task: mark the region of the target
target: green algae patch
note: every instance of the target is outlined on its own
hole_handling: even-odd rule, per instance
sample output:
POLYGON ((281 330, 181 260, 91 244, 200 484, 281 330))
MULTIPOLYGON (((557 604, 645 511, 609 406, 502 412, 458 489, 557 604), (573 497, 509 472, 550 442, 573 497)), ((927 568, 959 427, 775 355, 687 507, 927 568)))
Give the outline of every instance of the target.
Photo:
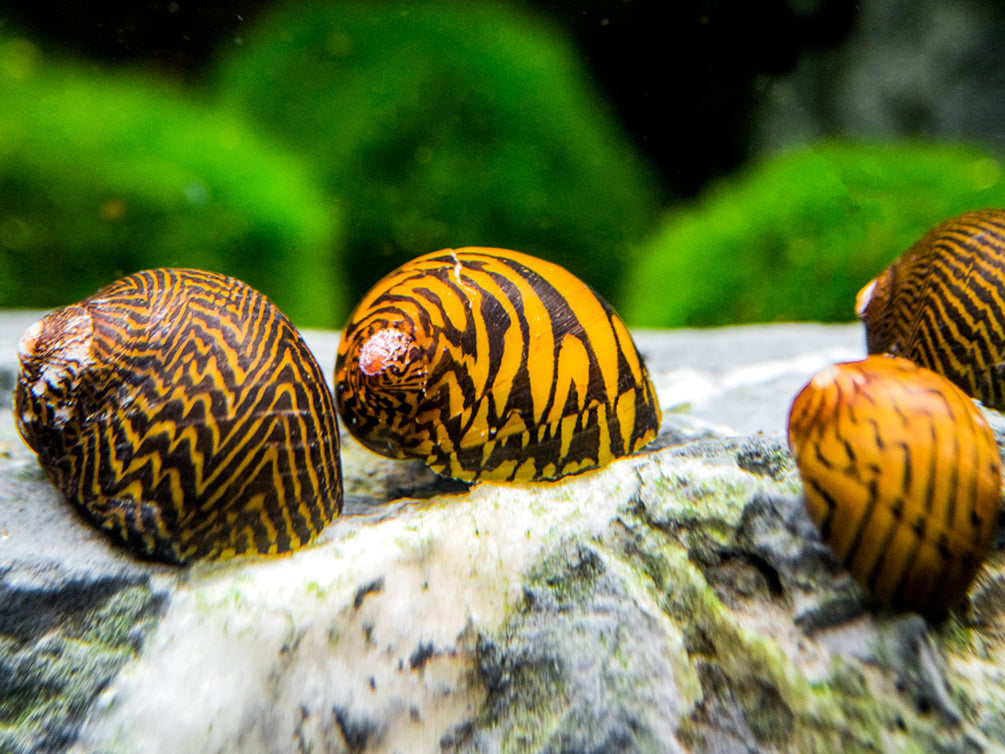
POLYGON ((735 459, 739 468, 750 473, 768 477, 775 481, 781 481, 791 476, 795 469, 795 463, 792 455, 786 446, 779 442, 769 442, 762 438, 756 438, 743 443, 735 453, 735 459))
POLYGON ((796 643, 802 640, 797 631, 788 636, 782 630, 775 635, 746 614, 728 609, 716 596, 697 567, 689 561, 687 553, 660 533, 639 525, 633 542, 637 565, 651 576, 652 587, 661 595, 661 606, 686 637, 691 658, 702 680, 703 696, 693 717, 681 723, 683 741, 697 741, 709 734, 709 726, 719 726, 712 711, 722 708, 738 708, 743 716, 743 725, 762 746, 796 751, 870 750, 879 728, 877 721, 849 720, 843 705, 844 697, 833 685, 829 673, 811 679, 796 662, 796 643))
POLYGON ((670 462, 648 465, 639 469, 639 476, 643 486, 639 498, 649 524, 657 528, 675 532, 683 539, 696 543, 699 538, 708 543, 722 544, 728 541, 740 520, 745 504, 752 494, 752 487, 758 483, 751 476, 725 465, 709 465, 697 459, 674 458, 670 462))
MULTIPOLYGON (((293 739, 305 750, 575 751, 710 752, 967 752, 992 750, 1001 737, 999 576, 983 580, 972 614, 934 628, 918 616, 873 611, 861 598, 836 611, 829 606, 844 575, 835 574, 792 487, 781 445, 759 441, 701 442, 613 464, 607 469, 556 483, 524 486, 479 485, 466 494, 403 502, 394 515, 348 516, 328 537, 288 557, 243 559, 191 567, 148 649, 91 705, 80 742, 95 750, 247 751, 250 741, 262 741, 262 750, 282 750, 293 739), (196 725, 164 715, 181 693, 196 725), (190 678, 212 667, 197 686, 190 678)), ((129 642, 143 633, 129 627, 147 599, 140 590, 104 595, 72 622, 73 632, 55 643, 65 665, 100 675, 111 671, 86 657, 85 646, 111 646, 113 660, 133 656, 129 642)), ((16 654, 23 639, 0 636, 0 658, 16 654)), ((61 676, 40 659, 35 673, 41 680, 61 676)), ((10 718, 38 726, 23 710, 10 709, 10 718)))
POLYGON ((686 663, 682 638, 665 619, 625 566, 607 548, 567 539, 544 555, 531 569, 523 586, 523 596, 499 631, 480 633, 476 646, 477 676, 487 691, 485 705, 461 750, 666 751, 674 738, 677 718, 691 709, 688 701, 698 690, 697 680, 686 663))
MULTIPOLYGON (((679 740, 701 752, 708 741, 755 741, 760 749, 823 752, 967 750, 969 743, 984 739, 973 725, 965 722, 950 694, 941 690, 940 658, 924 622, 916 616, 877 618, 859 623, 857 659, 846 658, 828 646, 826 633, 820 637, 794 620, 789 590, 796 581, 790 573, 766 580, 746 594, 738 594, 735 581, 731 591, 709 581, 705 574, 718 572, 717 560, 752 558, 751 545, 768 547, 768 538, 775 542, 777 562, 785 562, 779 553, 789 548, 783 537, 799 538, 798 527, 774 533, 759 544, 737 535, 766 500, 802 515, 798 501, 787 497, 789 473, 781 463, 776 481, 720 484, 721 500, 708 487, 701 497, 704 507, 691 507, 688 495, 681 505, 680 478, 689 477, 688 490, 711 479, 731 479, 727 470, 714 464, 696 476, 671 464, 664 471, 676 470, 660 483, 643 485, 639 498, 650 503, 626 510, 611 531, 614 551, 653 591, 657 602, 684 639, 690 661, 702 686, 693 712, 679 720, 679 740), (665 494, 662 509, 651 504, 665 494), (686 525, 674 518, 684 512, 686 525), (734 505, 745 514, 737 518, 734 505), (729 605, 719 595, 727 592, 729 605)), ((801 564, 801 572, 813 575, 820 600, 832 592, 826 569, 801 564)), ((978 693, 985 721, 999 702, 984 692, 978 693)), ((973 698, 975 683, 965 690, 949 675, 950 683, 962 698, 973 698)), ((803 560, 815 558, 813 548, 799 551, 803 560)), ((760 566, 771 571, 770 556, 760 566)))
MULTIPOLYGON (((121 588, 108 596, 69 614, 48 632, 30 638, 0 635, 0 751, 18 752, 60 750, 73 741, 86 713, 98 695, 125 663, 137 655, 144 638, 156 621, 163 607, 163 596, 156 594, 145 583, 121 588)), ((100 594, 105 590, 97 584, 93 592, 100 594)))

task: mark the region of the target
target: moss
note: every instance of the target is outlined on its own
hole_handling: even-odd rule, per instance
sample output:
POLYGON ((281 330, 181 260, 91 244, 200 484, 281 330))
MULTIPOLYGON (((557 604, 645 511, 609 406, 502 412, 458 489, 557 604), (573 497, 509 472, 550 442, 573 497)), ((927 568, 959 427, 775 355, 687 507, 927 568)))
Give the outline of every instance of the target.
POLYGON ((475 245, 509 247, 557 260, 609 297, 623 272, 630 250, 654 219, 658 200, 648 169, 630 147, 592 87, 571 43, 542 18, 508 4, 462 2, 315 2, 282 8, 244 35, 245 44, 222 62, 213 85, 220 99, 307 156, 323 171, 328 188, 346 210, 348 239, 345 277, 356 300, 382 275, 416 255, 442 248, 475 245))
POLYGON ((852 321, 856 292, 935 223, 968 209, 1005 205, 1005 175, 1001 163, 988 154, 955 145, 914 143, 882 144, 824 142, 758 163, 707 190, 694 201, 670 210, 661 227, 642 247, 619 298, 621 312, 630 326, 695 326, 793 320, 852 321), (668 281, 672 281, 672 295, 667 295, 668 281))
POLYGON ((337 249, 337 217, 333 203, 323 195, 307 163, 258 135, 244 123, 219 108, 193 102, 171 86, 135 73, 116 73, 46 57, 32 42, 9 31, 0 34, 0 196, 0 306, 51 307, 80 299, 123 274, 147 267, 193 266, 233 275, 262 290, 299 325, 333 325, 344 306, 333 256, 337 249))

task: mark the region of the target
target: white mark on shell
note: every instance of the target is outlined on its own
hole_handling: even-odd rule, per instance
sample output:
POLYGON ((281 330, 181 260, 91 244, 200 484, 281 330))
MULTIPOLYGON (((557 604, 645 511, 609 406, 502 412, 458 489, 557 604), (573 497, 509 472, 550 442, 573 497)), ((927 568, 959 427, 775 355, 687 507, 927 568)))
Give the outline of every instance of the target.
POLYGON ((34 355, 37 342, 42 332, 46 319, 42 319, 32 324, 26 331, 19 342, 18 351, 19 362, 23 363, 34 355))
POLYGON ((450 255, 454 262, 452 272, 457 285, 462 288, 477 294, 479 291, 478 287, 472 285, 464 280, 462 276, 464 267, 462 262, 454 249, 449 249, 450 255))
POLYGON ((858 294, 856 302, 856 314, 860 319, 864 319, 866 311, 870 304, 879 278, 874 278, 858 294))

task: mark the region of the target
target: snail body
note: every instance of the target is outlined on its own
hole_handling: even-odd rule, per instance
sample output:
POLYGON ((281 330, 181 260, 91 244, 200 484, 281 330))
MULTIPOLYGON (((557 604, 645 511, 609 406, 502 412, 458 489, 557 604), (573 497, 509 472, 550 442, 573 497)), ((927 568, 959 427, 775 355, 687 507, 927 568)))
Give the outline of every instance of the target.
POLYGON ((818 373, 792 402, 788 426, 789 443, 802 478, 807 509, 829 547, 857 581, 885 603, 937 617, 961 600, 978 572, 996 531, 1001 505, 1001 465, 993 434, 982 414, 967 395, 939 375, 901 358, 873 355, 862 361, 834 365, 818 373))
POLYGON ((162 269, 133 274, 33 324, 18 347, 21 367, 15 394, 15 412, 19 431, 57 487, 91 519, 114 534, 141 556, 174 562, 241 554, 286 552, 304 545, 341 511, 342 496, 337 420, 323 372, 294 326, 264 295, 234 278, 196 270, 162 269))
POLYGON ((989 209, 964 213, 933 228, 857 294, 857 312, 865 324, 868 353, 887 353, 903 357, 939 373, 990 408, 1005 409, 1005 210, 989 209))
POLYGON ((335 375, 335 401, 348 431, 370 450, 394 458, 421 458, 437 472, 462 480, 528 481, 551 479, 592 468, 637 451, 657 435, 661 416, 650 377, 624 324, 610 306, 580 280, 559 266, 519 252, 500 249, 467 248, 430 253, 401 266, 375 285, 352 313, 339 345, 335 375))

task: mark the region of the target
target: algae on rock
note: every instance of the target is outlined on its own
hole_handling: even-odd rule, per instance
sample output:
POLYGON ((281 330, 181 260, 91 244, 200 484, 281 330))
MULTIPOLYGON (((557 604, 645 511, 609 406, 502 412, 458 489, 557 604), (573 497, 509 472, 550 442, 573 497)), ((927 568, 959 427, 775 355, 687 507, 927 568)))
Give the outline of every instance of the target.
POLYGON ((16 753, 58 751, 73 741, 95 697, 117 673, 123 664, 137 656, 144 636, 154 624, 164 598, 145 582, 124 587, 120 584, 88 585, 77 590, 64 590, 55 605, 50 594, 10 589, 4 590, 4 600, 21 602, 19 610, 36 625, 0 626, 0 751, 16 753), (49 624, 44 628, 38 622, 40 614, 43 622, 49 624))
POLYGON ((970 605, 941 625, 883 610, 852 582, 826 549, 802 506, 800 484, 780 432, 732 437, 685 434, 679 447, 658 447, 600 470, 548 484, 514 486, 485 484, 446 491, 413 463, 393 466, 347 446, 347 511, 314 545, 282 558, 244 558, 165 572, 133 562, 69 512, 42 474, 22 457, 0 458, 0 510, 8 515, 4 585, 21 603, 4 600, 0 673, 23 667, 43 683, 62 684, 59 699, 27 690, 3 701, 4 724, 16 717, 23 727, 4 729, 4 745, 26 752, 68 747, 73 754, 189 751, 248 752, 293 750, 343 752, 649 751, 694 752, 990 752, 1005 749, 1005 630, 1005 565, 999 546, 974 589, 970 605), (87 599, 73 616, 52 609, 80 598, 85 575, 87 599), (31 578, 60 568, 70 574, 32 586, 31 578), (40 649, 37 661, 18 654, 27 645, 40 649), (425 499, 399 497, 412 485, 425 499))

